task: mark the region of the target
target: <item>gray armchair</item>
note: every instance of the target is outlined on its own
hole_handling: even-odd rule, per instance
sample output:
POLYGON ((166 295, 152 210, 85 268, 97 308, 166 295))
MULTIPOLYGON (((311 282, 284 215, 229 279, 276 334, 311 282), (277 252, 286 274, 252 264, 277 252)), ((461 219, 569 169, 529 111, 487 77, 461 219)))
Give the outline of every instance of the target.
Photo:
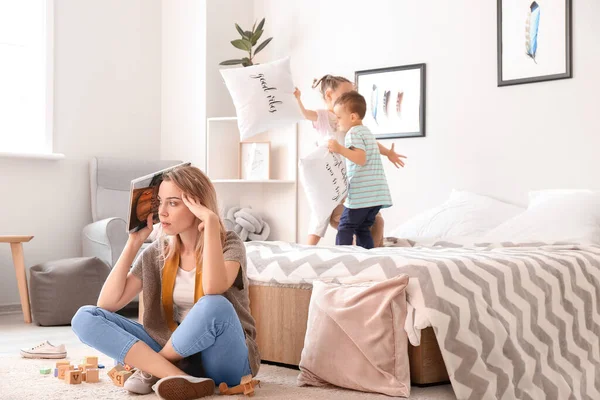
POLYGON ((126 225, 129 202, 130 186, 131 180, 180 163, 182 161, 166 160, 149 161, 111 158, 99 158, 95 157, 90 160, 90 177, 92 217, 94 222, 84 227, 82 234, 83 257, 97 257, 104 261, 112 268, 115 264, 125 246, 128 236, 126 225))

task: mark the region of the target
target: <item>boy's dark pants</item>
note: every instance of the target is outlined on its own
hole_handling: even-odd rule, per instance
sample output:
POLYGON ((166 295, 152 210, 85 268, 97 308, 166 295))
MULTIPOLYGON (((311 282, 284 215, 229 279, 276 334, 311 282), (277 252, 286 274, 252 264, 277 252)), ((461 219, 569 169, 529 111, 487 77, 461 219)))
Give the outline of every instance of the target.
POLYGON ((353 241, 353 236, 356 235, 356 244, 367 249, 373 248, 374 244, 370 229, 375 222, 375 218, 382 206, 375 206, 366 208, 350 209, 345 207, 339 222, 338 231, 336 238, 336 245, 352 245, 353 241))

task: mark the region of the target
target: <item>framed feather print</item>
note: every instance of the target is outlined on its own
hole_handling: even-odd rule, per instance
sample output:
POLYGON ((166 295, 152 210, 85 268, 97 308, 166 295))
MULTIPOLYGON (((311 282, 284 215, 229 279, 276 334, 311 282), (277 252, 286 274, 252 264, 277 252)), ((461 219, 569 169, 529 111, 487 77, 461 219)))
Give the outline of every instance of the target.
POLYGON ((367 112, 362 124, 369 127, 377 139, 384 139, 414 137, 425 137, 426 68, 424 63, 411 65, 359 71, 355 72, 355 83, 358 92, 365 97, 367 104, 367 112))
POLYGON ((572 78, 572 26, 571 22, 572 8, 572 0, 497 0, 497 40, 498 62, 498 86, 504 86, 572 78))

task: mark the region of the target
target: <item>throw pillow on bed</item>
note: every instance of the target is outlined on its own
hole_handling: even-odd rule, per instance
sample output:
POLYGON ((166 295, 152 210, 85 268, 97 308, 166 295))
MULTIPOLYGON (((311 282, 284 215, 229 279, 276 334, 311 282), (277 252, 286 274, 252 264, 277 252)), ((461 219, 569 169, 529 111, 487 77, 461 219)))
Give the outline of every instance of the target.
POLYGON ((400 275, 385 281, 342 285, 315 281, 311 297, 304 345, 299 366, 301 371, 298 377, 298 385, 324 386, 331 384, 341 387, 367 392, 381 393, 390 396, 399 396, 408 397, 410 393, 410 378, 407 337, 404 327, 406 315, 406 299, 405 290, 408 283, 408 275, 400 275))
POLYGON ((528 207, 533 207, 538 205, 546 200, 560 197, 576 195, 584 193, 590 194, 591 193, 600 193, 600 192, 586 189, 549 189, 545 190, 540 190, 530 191, 528 194, 529 199, 529 203, 528 207))
POLYGON ((532 202, 526 211, 500 225, 486 234, 481 240, 492 242, 511 242, 515 243, 536 242, 552 243, 559 242, 566 242, 588 244, 600 244, 600 192, 573 192, 560 195, 554 193, 544 199, 538 198, 532 202))
POLYGON ((242 141, 263 132, 303 120, 302 114, 294 94, 295 89, 291 74, 289 57, 274 62, 242 68, 233 68, 220 70, 231 96, 236 109, 238 126, 242 141))
POLYGON ((453 190, 448 200, 439 206, 427 210, 415 216, 404 223, 391 233, 392 237, 407 238, 425 237, 429 238, 479 236, 494 228, 509 219, 524 211, 524 208, 486 196, 467 191, 453 190))
POLYGON ((343 201, 347 194, 348 186, 344 159, 340 155, 332 153, 324 146, 319 146, 306 156, 299 161, 299 175, 301 182, 306 194, 310 209, 314 217, 320 221, 328 221, 335 207, 343 201))

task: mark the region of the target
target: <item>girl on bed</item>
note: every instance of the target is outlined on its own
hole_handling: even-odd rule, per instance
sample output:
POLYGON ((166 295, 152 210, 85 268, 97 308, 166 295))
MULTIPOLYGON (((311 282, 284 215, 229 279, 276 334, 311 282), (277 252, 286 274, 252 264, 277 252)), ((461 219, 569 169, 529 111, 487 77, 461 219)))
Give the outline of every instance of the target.
MULTIPOLYGON (((300 90, 296 87, 295 95, 305 119, 312 121, 319 135, 319 139, 326 139, 333 138, 343 145, 345 132, 340 132, 337 128, 337 120, 333 111, 333 107, 337 99, 343 94, 354 90, 354 84, 342 76, 326 75, 319 79, 314 79, 312 88, 318 87, 327 109, 313 110, 307 110, 302 103, 300 90)), ((318 221, 314 215, 311 216, 307 244, 312 245, 317 245, 326 232, 328 224, 337 229, 343 209, 343 204, 339 204, 326 221, 318 221)), ((383 247, 384 225, 384 220, 379 212, 370 231, 376 247, 383 247)), ((386 156, 392 164, 398 168, 404 166, 403 155, 396 154, 393 143, 390 150, 377 141, 380 154, 386 156)))
POLYGON ((215 385, 224 382, 229 386, 239 385, 242 376, 259 373, 260 358, 255 340, 255 323, 250 313, 245 246, 235 232, 226 232, 218 213, 216 193, 213 184, 197 167, 182 166, 166 173, 158 191, 159 211, 162 233, 133 263, 136 255, 153 230, 152 213, 148 217, 148 227, 131 234, 121 255, 104 284, 96 306, 83 306, 72 319, 72 329, 82 342, 122 363, 135 367, 136 371, 123 386, 132 393, 147 394, 154 390, 160 399, 193 399, 213 394, 215 385), (143 325, 115 313, 135 298, 141 291, 144 305, 143 325))

